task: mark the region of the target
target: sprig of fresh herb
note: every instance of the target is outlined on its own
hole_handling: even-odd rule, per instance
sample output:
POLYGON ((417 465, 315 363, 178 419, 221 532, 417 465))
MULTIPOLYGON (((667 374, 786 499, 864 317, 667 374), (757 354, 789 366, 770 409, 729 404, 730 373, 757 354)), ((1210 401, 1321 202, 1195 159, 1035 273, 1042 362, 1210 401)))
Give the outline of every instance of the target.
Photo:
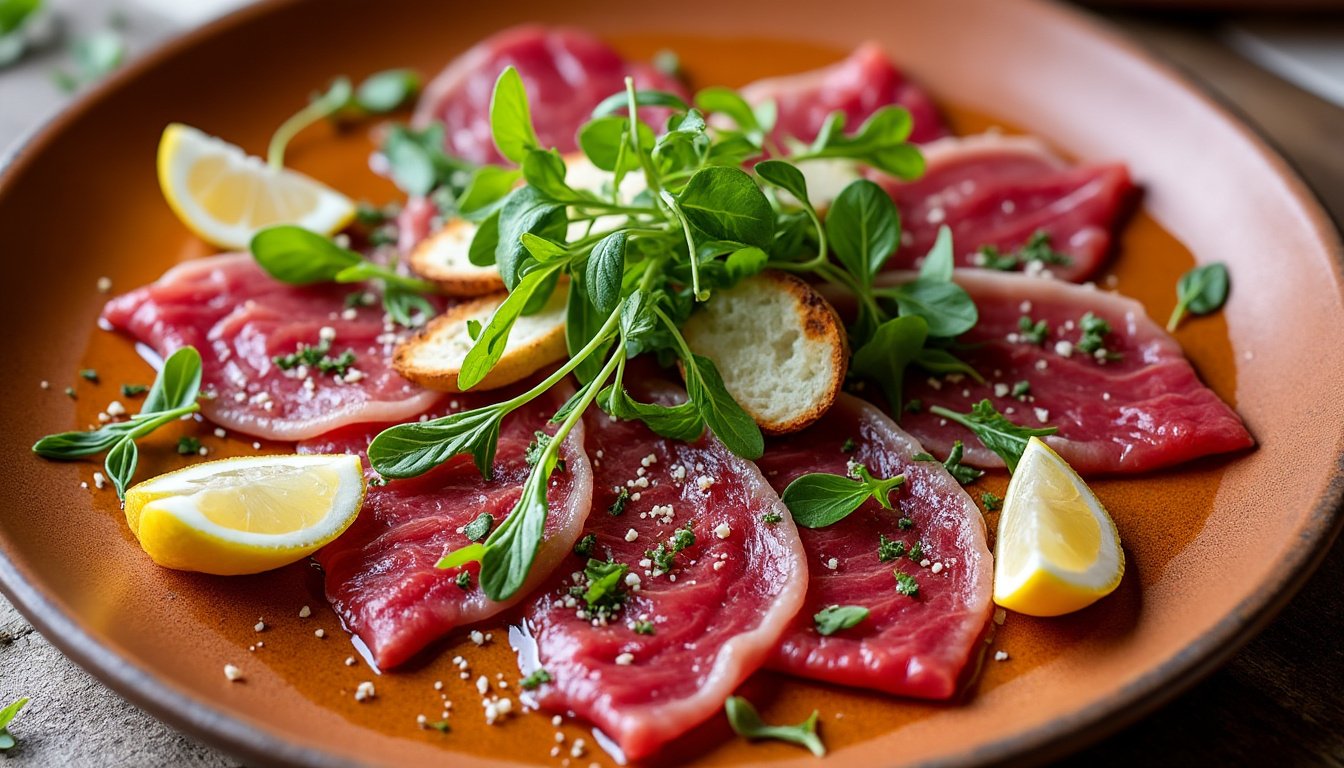
POLYGON ((360 283, 374 281, 382 286, 384 309, 396 323, 408 327, 435 314, 434 306, 423 296, 434 292, 433 284, 398 273, 390 267, 370 261, 360 254, 337 244, 330 239, 295 225, 277 225, 260 230, 250 241, 250 250, 257 263, 271 276, 279 281, 295 285, 306 285, 325 282, 346 283, 360 283))
POLYGON ((74 66, 73 71, 59 70, 53 74, 56 84, 65 91, 71 92, 102 79, 115 70, 125 61, 127 50, 126 42, 121 32, 110 26, 74 40, 70 46, 70 55, 74 66))
MULTIPOLYGON (((962 485, 966 485, 978 479, 984 475, 984 471, 962 463, 964 448, 962 441, 956 440, 947 458, 941 462, 948 472, 962 485)), ((926 461, 937 462, 936 457, 926 452, 921 452, 911 457, 917 461, 926 461)))
POLYGON ((1197 315, 1206 315, 1216 311, 1224 305, 1229 295, 1229 275, 1225 264, 1218 262, 1194 267, 1181 277, 1177 285, 1177 303, 1166 327, 1169 332, 1174 332, 1187 313, 1197 315))
POLYGON ((344 114, 377 115, 389 113, 405 105, 419 92, 420 76, 412 70, 394 69, 373 74, 360 83, 356 89, 346 77, 335 78, 325 90, 312 97, 307 105, 283 122, 272 135, 267 154, 268 165, 276 169, 284 168, 284 155, 289 142, 304 129, 328 117, 344 114))
POLYGON ((819 528, 831 525, 847 517, 870 499, 875 499, 885 509, 893 509, 889 495, 906 481, 903 475, 882 479, 874 478, 862 464, 855 464, 849 477, 824 473, 809 473, 794 479, 785 489, 781 497, 798 525, 809 528, 819 528))
POLYGON ((1011 473, 1015 471, 1031 436, 1041 437, 1055 434, 1059 428, 1052 426, 1041 428, 1029 428, 1015 424, 997 411, 990 400, 984 399, 974 405, 968 414, 961 414, 940 406, 932 406, 929 412, 960 424, 973 432, 984 446, 1001 457, 1011 473))
POLYGON ((9 733, 8 726, 30 700, 28 697, 22 697, 0 709, 0 751, 6 751, 16 746, 17 742, 13 735, 9 733))
POLYGON ((119 498, 123 498, 133 478, 138 462, 136 441, 162 426, 199 410, 197 399, 202 373, 200 356, 195 348, 188 346, 178 350, 168 357, 147 396, 140 412, 125 421, 112 423, 88 432, 77 431, 48 435, 33 445, 32 450, 43 458, 68 460, 106 452, 104 464, 107 476, 113 483, 119 498))
POLYGON ((725 711, 730 725, 735 733, 750 740, 772 739, 787 742, 806 748, 819 758, 826 754, 826 749, 817 733, 817 725, 820 712, 814 711, 808 719, 796 725, 769 725, 763 722, 754 706, 744 698, 730 695, 725 702, 725 711))
POLYGON ((819 635, 829 636, 844 629, 848 629, 858 625, 869 617, 870 610, 861 606, 849 605, 832 605, 823 609, 814 615, 814 625, 819 635))

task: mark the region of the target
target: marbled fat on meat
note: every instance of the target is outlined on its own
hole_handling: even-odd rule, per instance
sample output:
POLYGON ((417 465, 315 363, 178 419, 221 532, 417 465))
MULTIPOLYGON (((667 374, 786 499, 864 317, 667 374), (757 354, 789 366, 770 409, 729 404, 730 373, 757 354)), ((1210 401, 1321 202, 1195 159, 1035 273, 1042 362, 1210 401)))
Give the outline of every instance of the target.
POLYGON ((902 245, 888 262, 886 269, 911 269, 930 250, 942 225, 950 227, 958 266, 977 266, 981 247, 992 246, 1006 255, 1019 249, 1039 231, 1047 234, 1051 248, 1069 258, 1069 264, 1038 264, 1062 279, 1078 282, 1091 278, 1100 270, 1110 252, 1114 235, 1135 189, 1123 163, 1070 165, 1051 153, 1038 138, 992 134, 942 139, 923 147, 927 168, 922 178, 907 182, 873 174, 891 195, 902 217, 902 245))
POLYGON ((957 412, 968 412, 973 404, 986 397, 1011 420, 1028 427, 1058 426, 1058 434, 1045 440, 1080 473, 1087 475, 1140 473, 1178 464, 1200 457, 1250 448, 1255 442, 1236 412, 1201 382, 1178 344, 1147 316, 1141 303, 1120 295, 1050 279, 981 270, 958 270, 954 279, 967 290, 979 308, 979 324, 959 339, 958 355, 987 379, 982 385, 970 378, 934 379, 913 368, 907 375, 904 397, 922 402, 920 412, 903 414, 900 425, 936 454, 944 457, 956 439, 966 442, 966 462, 981 467, 1001 467, 1003 462, 962 427, 928 412, 929 405, 941 405, 957 412), (1082 317, 1089 312, 1106 321, 1112 330, 1102 338, 1105 349, 1119 357, 1108 359, 1079 351, 1082 317), (1041 345, 1031 342, 1018 328, 1022 317, 1045 322, 1049 332, 1041 345), (1029 388, 1026 394, 1014 397, 1012 390, 1019 381, 1029 388))
POLYGON ((831 683, 929 699, 948 699, 957 692, 990 618, 993 563, 980 510, 940 463, 912 460, 923 448, 875 407, 848 395, 843 395, 819 422, 800 433, 771 440, 758 466, 780 493, 798 476, 811 472, 846 475, 850 461, 862 464, 876 477, 905 476, 905 481, 892 496, 894 510, 885 510, 873 499, 840 522, 819 529, 800 529, 811 575, 806 602, 770 661, 771 668, 831 683), (854 627, 823 637, 817 630, 812 616, 833 604, 867 607, 870 616, 854 627), (911 576, 919 587, 915 596, 898 593, 894 570, 911 576), (884 561, 879 558, 880 536, 901 544, 902 554, 884 561), (902 529, 902 517, 913 523, 902 529))
MULTIPOLYGON (((712 436, 690 444, 659 438, 638 422, 615 422, 597 411, 587 417, 589 448, 594 470, 593 512, 584 533, 597 538, 590 556, 628 564, 625 604, 607 621, 598 621, 584 610, 584 600, 569 593, 587 560, 572 555, 528 610, 525 622, 536 642, 537 660, 554 680, 535 691, 541 707, 558 712, 572 711, 597 725, 633 760, 651 755, 662 745, 722 711, 725 698, 767 659, 802 602, 809 573, 796 530, 780 500, 753 464, 732 455, 712 436), (690 523, 696 543, 675 556, 671 572, 661 574, 646 553, 669 540, 678 528, 690 523), (622 489, 630 496, 619 515, 608 512, 622 489), (649 621, 650 635, 634 631, 640 621, 649 621)), ((664 389, 660 401, 671 401, 664 389)))
MULTIPOLYGON (((491 478, 484 480, 468 456, 459 455, 422 476, 369 487, 360 516, 346 533, 315 555, 324 570, 327 597, 347 627, 363 640, 381 668, 399 666, 429 644, 458 627, 484 620, 520 601, 567 556, 586 520, 592 495, 592 472, 584 449, 584 428, 578 424, 561 447, 564 470, 554 472, 549 489, 545 538, 535 558, 529 578, 511 599, 498 602, 488 598, 479 585, 479 562, 442 570, 435 565, 445 553, 471 544, 461 529, 484 512, 493 515, 497 527, 513 509, 529 470, 524 454, 536 431, 555 431, 547 422, 567 392, 559 391, 545 395, 507 416, 502 425, 491 478), (467 572, 468 586, 457 584, 460 573, 467 572)), ((300 444, 300 453, 363 453, 379 427, 353 427, 300 444)), ((454 395, 435 413, 454 412, 493 403, 500 398, 489 395, 454 395)))
MULTIPOLYGON (((477 163, 498 162, 501 158, 493 142, 489 121, 489 105, 498 74, 511 64, 518 70, 525 86, 533 120, 541 146, 567 152, 577 149, 576 130, 591 118, 591 111, 605 98, 625 89, 624 77, 633 76, 637 88, 684 93, 681 83, 648 65, 623 59, 615 50, 586 31, 563 27, 521 26, 498 32, 457 57, 427 86, 417 106, 413 123, 422 126, 436 120, 443 122, 448 152, 477 163)), ((666 112, 661 110, 644 115, 654 125, 659 125, 666 112)))
POLYGON ((109 301, 101 317, 112 328, 132 336, 165 356, 185 345, 196 346, 203 359, 202 411, 209 419, 226 428, 275 441, 305 439, 348 424, 407 420, 425 411, 438 397, 401 377, 390 365, 390 352, 395 341, 386 329, 381 307, 346 308, 345 299, 357 286, 329 284, 305 287, 289 286, 268 276, 248 254, 228 254, 187 261, 169 270, 158 281, 109 301), (272 358, 293 353, 301 345, 320 345, 324 328, 331 328, 330 353, 334 358, 351 349, 356 359, 345 377, 309 369, 282 370, 272 358))

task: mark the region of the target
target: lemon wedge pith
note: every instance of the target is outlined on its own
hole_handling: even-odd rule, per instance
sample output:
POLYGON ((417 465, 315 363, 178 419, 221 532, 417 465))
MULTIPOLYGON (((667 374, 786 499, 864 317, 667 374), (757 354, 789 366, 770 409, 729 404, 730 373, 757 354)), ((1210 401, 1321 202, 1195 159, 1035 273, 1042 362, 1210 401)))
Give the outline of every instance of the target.
POLYGON ((166 201, 181 221, 200 237, 221 248, 245 249, 256 232, 271 225, 295 224, 327 236, 346 226, 355 214, 355 204, 344 195, 297 171, 269 166, 263 159, 246 154, 241 148, 186 125, 175 122, 166 127, 159 144, 157 162, 159 183, 166 201))
POLYGON ((298 561, 339 536, 357 517, 366 490, 360 458, 344 454, 241 457, 201 463, 145 481, 127 490, 125 508, 128 525, 152 560, 163 567, 221 575, 257 573, 298 561))
POLYGON ((1117 528, 1097 497, 1076 472, 1044 442, 1033 436, 1009 484, 999 522, 995 559, 994 601, 1008 610, 1035 616, 1057 616, 1084 608, 1117 588, 1124 573, 1124 557, 1117 528))

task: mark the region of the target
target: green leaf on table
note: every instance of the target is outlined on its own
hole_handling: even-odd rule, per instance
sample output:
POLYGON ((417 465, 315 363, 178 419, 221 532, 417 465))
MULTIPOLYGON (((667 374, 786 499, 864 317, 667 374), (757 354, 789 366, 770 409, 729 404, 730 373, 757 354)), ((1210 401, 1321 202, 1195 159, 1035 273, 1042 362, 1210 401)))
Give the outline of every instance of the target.
POLYGON ((0 751, 5 751, 14 747, 17 743, 16 739, 8 732, 8 727, 22 709, 31 700, 27 697, 22 697, 0 709, 0 751))

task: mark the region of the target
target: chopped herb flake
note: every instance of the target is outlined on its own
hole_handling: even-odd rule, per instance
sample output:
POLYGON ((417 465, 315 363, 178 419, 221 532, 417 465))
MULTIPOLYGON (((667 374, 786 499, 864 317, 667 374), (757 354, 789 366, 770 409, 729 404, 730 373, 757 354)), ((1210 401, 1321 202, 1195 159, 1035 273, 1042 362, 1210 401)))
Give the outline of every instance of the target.
POLYGON ((625 576, 629 569, 627 564, 589 559, 585 568, 584 575, 587 580, 587 587, 576 586, 571 588, 571 593, 583 598, 592 616, 604 618, 610 617, 623 605, 627 596, 623 586, 625 576))
POLYGON ((775 524, 780 522, 784 519, 779 513, 771 511, 763 514, 762 519, 763 522, 769 524, 775 524))
POLYGON ((472 582, 470 571, 462 570, 458 574, 455 580, 456 585, 461 589, 465 591, 471 588, 472 582))
POLYGON ((878 557, 880 562, 887 562, 897 559, 905 553, 905 545, 903 541, 889 539, 884 535, 880 535, 878 550, 878 557))
POLYGON ((922 400, 918 399, 911 399, 905 404, 904 409, 906 412, 913 413, 917 413, 921 412, 923 407, 922 400))
POLYGON ((651 636, 655 634, 655 629, 654 625, 651 621, 643 620, 634 622, 633 631, 637 634, 651 636))
POLYGON ((916 541, 910 548, 907 556, 911 561, 918 562, 923 559, 923 553, 922 542, 916 541))
POLYGON ((583 536, 575 545, 573 549, 574 553, 580 557, 586 558, 590 557, 597 541, 595 534, 590 533, 583 536))
POLYGON ((1011 396, 1020 400, 1024 400, 1031 392, 1031 386, 1029 382, 1025 380, 1020 380, 1013 385, 1011 391, 1011 396))
POLYGON ((987 511, 994 511, 999 510, 1002 506, 1003 498, 989 491, 981 492, 981 500, 984 506, 987 511))
POLYGON ((696 538, 690 522, 675 530, 667 542, 661 543, 654 549, 646 551, 646 555, 652 562, 656 570, 667 573, 672 570, 675 555, 696 543, 696 538))
POLYGON ((860 606, 848 605, 843 606, 835 605, 823 609, 814 615, 814 621, 817 632, 823 636, 829 636, 844 629, 852 628, 869 617, 869 609, 860 606))
POLYGON ((615 499, 609 506, 607 510, 608 514, 612 516, 618 516, 623 513, 630 498, 630 492, 626 489, 621 487, 615 499))
POLYGON ((198 438, 191 436, 184 436, 179 439, 177 447, 177 452, 182 455, 189 455, 198 454, 202 446, 198 438))
POLYGON ((1024 342, 1039 346, 1044 344, 1050 332, 1045 320, 1034 321, 1028 316, 1024 315, 1019 320, 1018 326, 1020 339, 1024 342))
POLYGON ((914 526, 914 522, 912 518, 906 516, 901 518, 897 521, 898 527, 902 530, 911 530, 914 526))
POLYGON ((72 387, 67 386, 64 390, 64 394, 66 394, 69 398, 73 399, 77 399, 76 390, 72 387))
POLYGON ((149 388, 147 385, 135 384, 122 384, 120 389, 123 397, 136 397, 145 394, 149 388))
POLYGON ((349 348, 336 357, 330 356, 330 341, 324 339, 316 345, 298 344, 294 353, 272 357, 273 363, 282 370, 287 371, 303 366, 317 369, 321 374, 340 376, 345 376, 356 361, 355 353, 349 348))
POLYGON ((857 444, 853 438, 846 438, 840 450, 845 453, 851 453, 856 450, 857 444))
POLYGON ((916 596, 920 590, 917 582, 914 577, 896 569, 893 573, 897 584, 896 591, 900 594, 908 596, 916 596))
POLYGON ((521 687, 526 690, 533 690, 546 683, 552 682, 554 678, 543 668, 539 668, 518 682, 521 687))
POLYGON ((439 731, 441 733, 450 733, 451 727, 447 720, 438 720, 440 721, 428 722, 426 723, 426 727, 439 731))
POLYGON ((494 526, 494 517, 488 513, 481 513, 477 518, 463 528, 463 532, 470 541, 477 542, 483 541, 487 537, 494 526))
POLYGON ((99 375, 95 369, 81 369, 78 374, 86 380, 96 383, 99 381, 99 375))

